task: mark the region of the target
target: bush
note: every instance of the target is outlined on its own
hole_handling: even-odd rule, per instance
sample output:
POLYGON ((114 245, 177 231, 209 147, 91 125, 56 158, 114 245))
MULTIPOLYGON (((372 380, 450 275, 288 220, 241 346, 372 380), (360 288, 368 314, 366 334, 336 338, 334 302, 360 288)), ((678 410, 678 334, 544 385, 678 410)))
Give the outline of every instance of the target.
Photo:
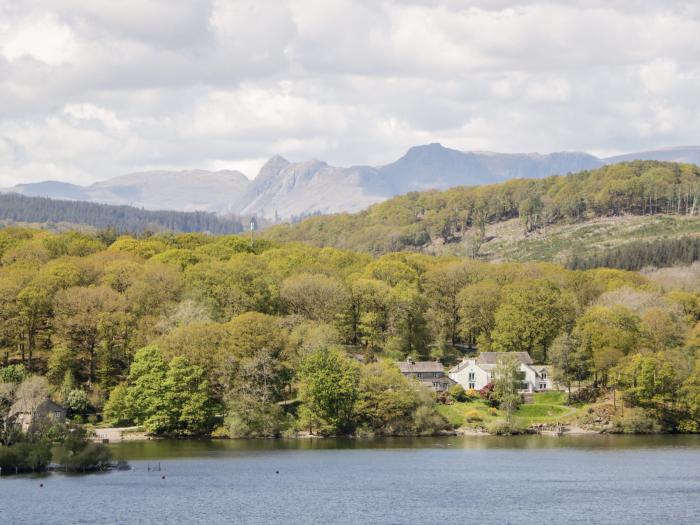
POLYGON ((527 429, 516 422, 509 422, 505 420, 497 420, 487 425, 487 430, 490 434, 503 436, 523 434, 527 432, 527 429))
POLYGON ((660 430, 657 423, 644 409, 638 408, 626 409, 624 415, 613 419, 611 432, 615 433, 636 434, 646 434, 655 433, 660 430))
POLYGON ((466 401, 473 401, 478 399, 481 397, 480 392, 474 389, 470 389, 466 391, 464 395, 465 395, 466 401))
POLYGON ((112 454, 110 449, 106 445, 93 443, 88 440, 87 433, 84 428, 80 427, 67 428, 63 442, 57 450, 55 461, 65 470, 70 471, 88 471, 103 470, 111 465, 112 454))
POLYGON ((488 410, 489 415, 493 416, 497 416, 498 414, 498 409, 494 407, 490 407, 488 410))
POLYGON ((684 419, 679 422, 677 430, 682 433, 696 433, 700 432, 700 426, 697 421, 689 419, 684 419))
POLYGON ((464 388, 461 385, 457 384, 450 387, 449 392, 450 396, 457 402, 462 402, 466 400, 466 393, 464 388))
POLYGON ((479 422, 483 421, 483 419, 481 415, 478 411, 474 410, 467 412, 466 416, 466 420, 468 423, 475 422, 479 422))
POLYGON ((495 387, 494 383, 489 383, 483 387, 479 392, 480 397, 482 397, 490 406, 494 407, 498 406, 499 402, 497 398, 495 397, 494 392, 494 387, 495 387))
POLYGON ((50 444, 44 441, 36 442, 23 442, 14 444, 10 446, 0 446, 0 467, 3 473, 28 472, 37 472, 45 470, 48 465, 51 461, 52 456, 50 444))
POLYGON ((435 412, 434 407, 426 404, 421 404, 416 410, 414 414, 414 421, 417 435, 432 435, 444 430, 448 427, 448 422, 442 416, 435 412))
POLYGON ((84 390, 78 389, 73 389, 68 394, 66 398, 66 403, 72 414, 82 415, 86 414, 90 406, 87 394, 84 390))
POLYGON ((225 419, 225 426, 230 437, 235 438, 266 437, 279 437, 292 423, 291 416, 285 412, 279 405, 272 403, 262 403, 246 407, 244 403, 234 403, 229 413, 225 419))
POLYGON ((0 369, 0 383, 13 383, 18 384, 22 382, 28 375, 25 368, 22 364, 17 364, 15 365, 10 365, 6 367, 0 369))

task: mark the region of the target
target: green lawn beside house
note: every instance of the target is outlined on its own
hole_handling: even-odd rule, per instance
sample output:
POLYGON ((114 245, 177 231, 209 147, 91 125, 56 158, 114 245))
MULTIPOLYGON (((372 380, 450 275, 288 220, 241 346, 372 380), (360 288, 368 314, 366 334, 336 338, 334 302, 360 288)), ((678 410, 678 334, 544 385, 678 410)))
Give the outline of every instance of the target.
MULTIPOLYGON (((565 392, 543 392, 534 394, 534 403, 521 405, 515 415, 520 422, 525 425, 541 424, 564 422, 574 417, 580 411, 575 407, 566 405, 567 396, 565 392)), ((482 400, 461 403, 457 402, 450 405, 439 405, 438 410, 454 427, 465 427, 469 428, 484 427, 497 420, 505 418, 505 413, 497 409, 490 407, 482 400)))

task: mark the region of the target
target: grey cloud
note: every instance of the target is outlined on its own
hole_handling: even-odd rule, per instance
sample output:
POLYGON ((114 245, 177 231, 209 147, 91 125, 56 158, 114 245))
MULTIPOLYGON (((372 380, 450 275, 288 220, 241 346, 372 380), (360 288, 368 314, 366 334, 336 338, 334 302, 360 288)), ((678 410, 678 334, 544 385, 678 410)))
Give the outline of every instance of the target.
POLYGON ((700 116, 696 100, 700 85, 700 7, 697 2, 674 0, 333 0, 195 0, 184 2, 137 0, 0 0, 0 187, 22 181, 60 178, 83 183, 144 168, 227 167, 280 153, 295 161, 313 157, 344 165, 389 162, 414 144, 439 141, 456 148, 513 151, 585 150, 609 153, 696 142, 700 116), (41 33, 32 25, 42 20, 41 33))

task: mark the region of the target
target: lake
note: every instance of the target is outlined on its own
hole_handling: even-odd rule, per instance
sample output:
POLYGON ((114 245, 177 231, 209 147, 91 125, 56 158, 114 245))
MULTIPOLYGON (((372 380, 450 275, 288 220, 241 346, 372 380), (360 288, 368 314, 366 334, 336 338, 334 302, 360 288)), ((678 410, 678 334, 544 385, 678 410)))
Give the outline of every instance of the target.
POLYGON ((529 436, 515 437, 462 437, 347 440, 169 441, 130 442, 113 446, 117 459, 127 459, 133 469, 90 475, 68 475, 56 473, 40 476, 3 477, 0 481, 0 522, 4 524, 133 523, 189 524, 194 523, 376 523, 380 524, 491 523, 700 523, 700 436, 591 436, 560 437, 529 436))

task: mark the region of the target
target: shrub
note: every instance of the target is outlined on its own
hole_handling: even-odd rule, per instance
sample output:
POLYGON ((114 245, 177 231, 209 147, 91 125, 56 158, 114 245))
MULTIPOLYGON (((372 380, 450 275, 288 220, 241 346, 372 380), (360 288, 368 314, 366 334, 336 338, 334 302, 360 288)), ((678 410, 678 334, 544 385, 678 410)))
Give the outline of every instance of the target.
POLYGON ((698 424, 698 422, 690 419, 684 419, 679 422, 677 430, 682 433, 697 433, 700 431, 700 427, 698 424))
POLYGON ((493 416, 497 416, 498 414, 498 409, 494 407, 490 407, 488 410, 489 415, 493 416))
POLYGON ((23 442, 8 446, 0 446, 0 467, 3 473, 26 472, 36 472, 45 470, 51 460, 52 455, 50 443, 43 441, 37 442, 23 442))
POLYGON ((450 395, 455 401, 462 402, 466 400, 466 393, 464 389, 461 385, 457 384, 450 387, 449 392, 450 395))
POLYGON ((495 387, 494 383, 489 383, 484 386, 480 391, 479 389, 479 394, 489 405, 493 407, 497 406, 499 402, 497 398, 495 397, 494 392, 494 387, 495 387))
POLYGON ((511 435, 524 434, 528 430, 516 422, 509 422, 505 420, 497 420, 488 424, 486 428, 489 433, 495 435, 499 435, 504 436, 511 435))
POLYGON ((615 433, 636 434, 645 434, 654 433, 659 431, 659 427, 657 423, 644 409, 638 408, 626 409, 624 415, 613 419, 611 432, 615 433))
POLYGON ((418 406, 414 414, 414 421, 417 434, 422 435, 432 435, 444 430, 448 427, 448 423, 443 417, 436 413, 433 407, 429 405, 425 404, 418 406))
POLYGON ((66 402, 67 406, 73 414, 84 415, 88 411, 89 407, 89 402, 87 394, 84 390, 78 389, 72 389, 68 394, 66 398, 66 402))
POLYGON ((10 365, 6 367, 0 369, 0 383, 14 383, 19 384, 26 378, 27 374, 25 367, 21 364, 17 364, 15 365, 10 365))
POLYGON ((467 401, 473 401, 478 399, 481 397, 479 391, 478 391, 474 389, 470 389, 466 391, 464 395, 465 395, 467 401))
POLYGON ((211 439, 225 439, 232 438, 230 434, 229 429, 226 425, 220 425, 213 430, 211 434, 211 439))
POLYGON ((63 469, 70 471, 88 471, 101 470, 107 467, 111 464, 112 454, 110 449, 106 446, 102 444, 91 443, 88 439, 85 429, 81 427, 72 427, 66 432, 63 442, 57 450, 57 454, 55 460, 63 469))
POLYGON ((467 413, 465 417, 467 422, 479 422, 483 421, 483 419, 481 415, 478 411, 474 410, 472 410, 467 413))

